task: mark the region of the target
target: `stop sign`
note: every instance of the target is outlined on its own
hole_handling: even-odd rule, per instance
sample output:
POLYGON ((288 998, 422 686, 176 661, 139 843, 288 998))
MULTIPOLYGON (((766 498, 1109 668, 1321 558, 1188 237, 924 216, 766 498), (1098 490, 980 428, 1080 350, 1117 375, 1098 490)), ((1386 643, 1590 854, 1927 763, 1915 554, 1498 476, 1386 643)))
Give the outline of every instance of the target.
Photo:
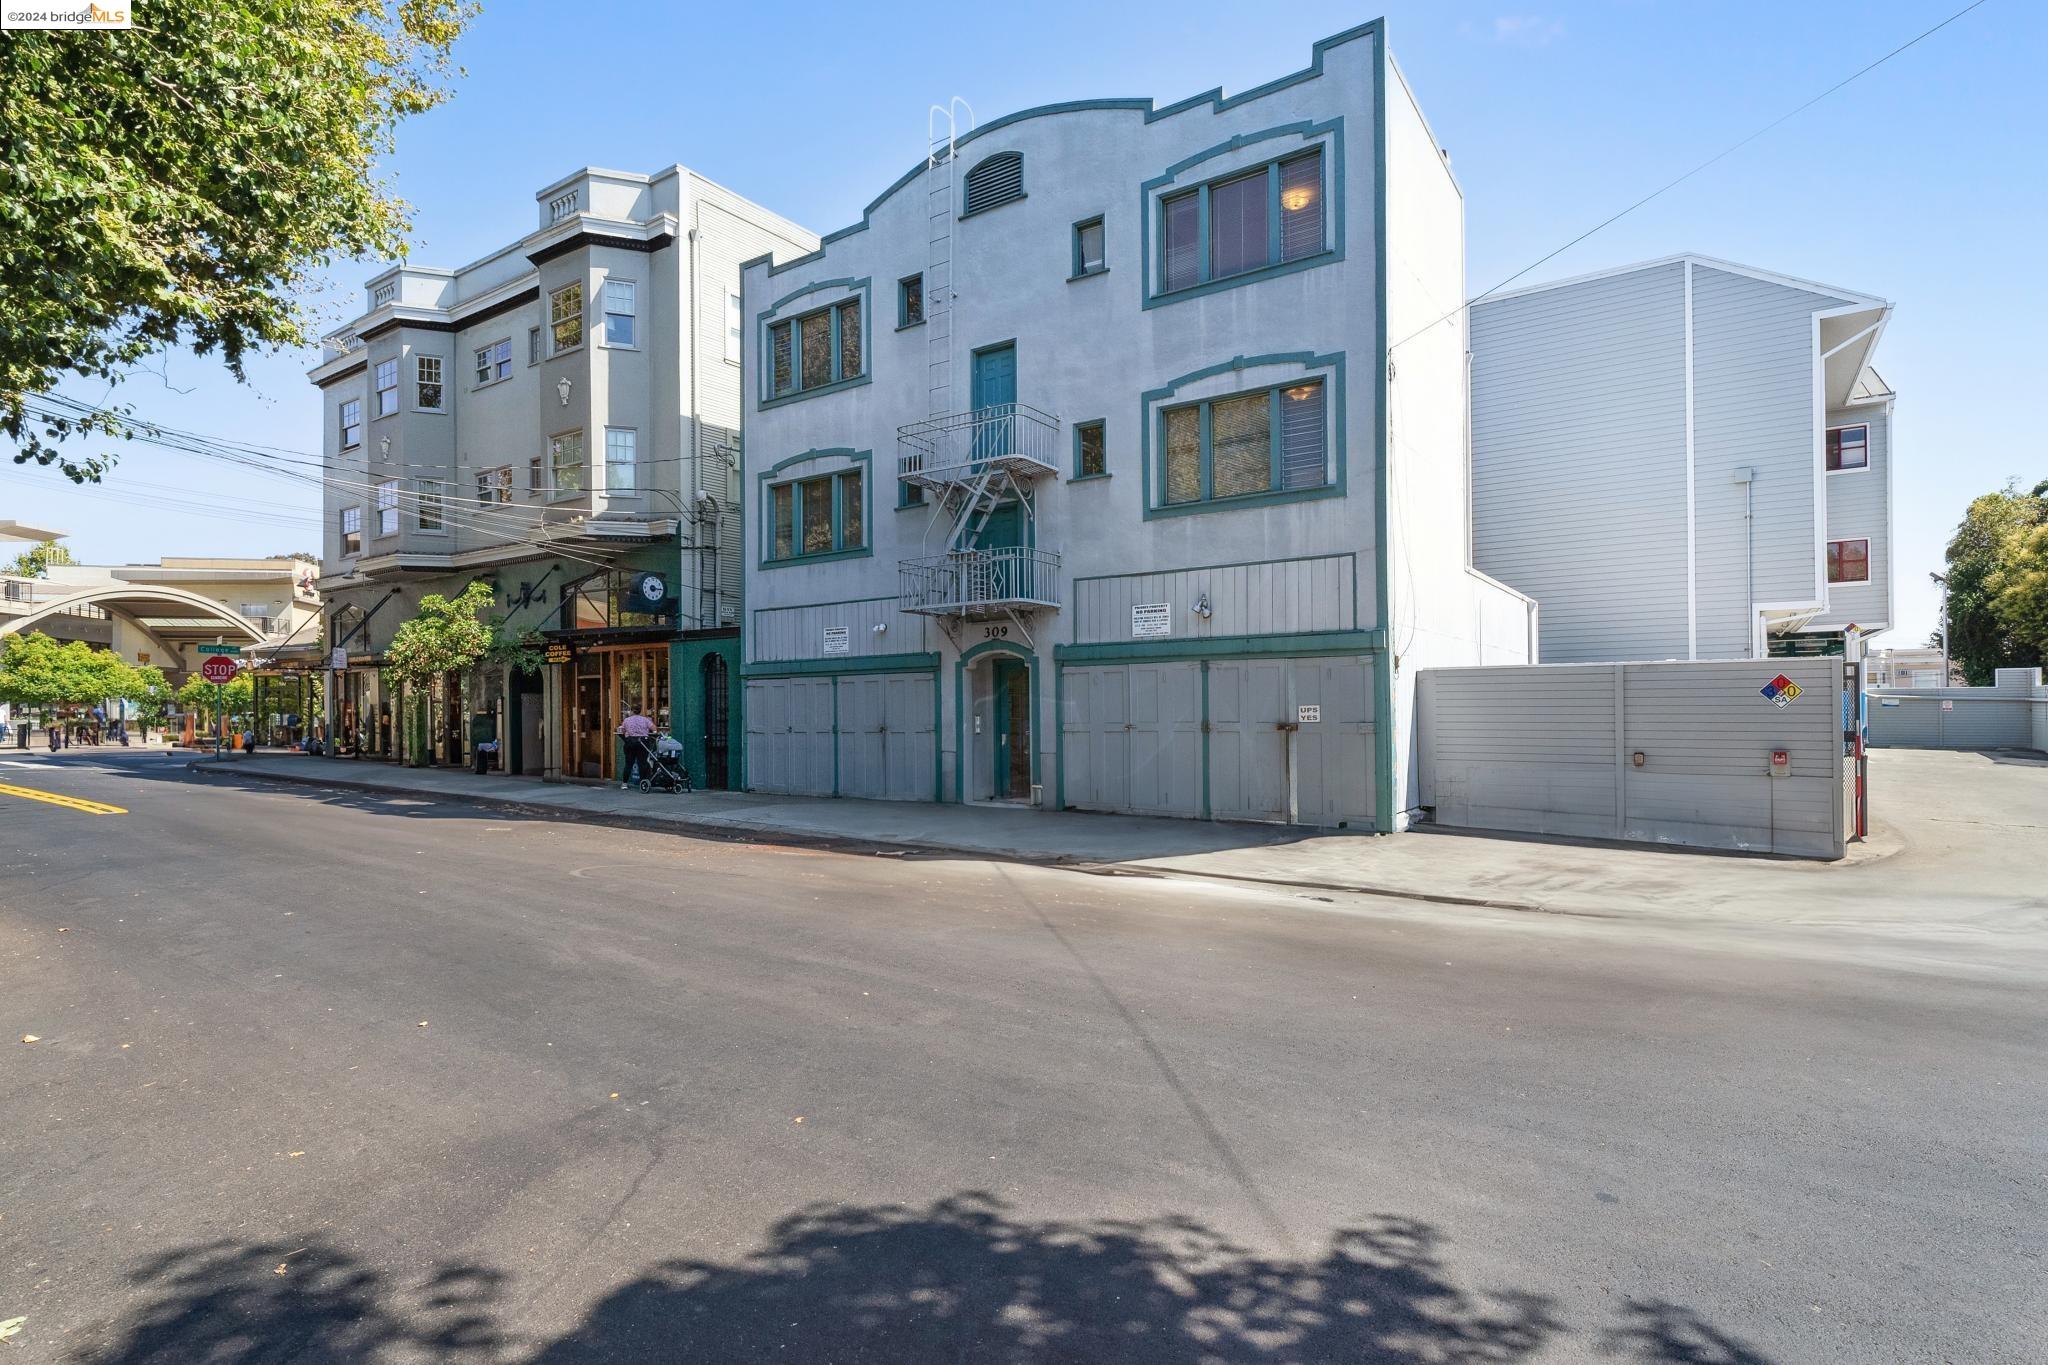
POLYGON ((238 666, 233 658, 222 656, 209 656, 201 662, 200 675, 206 683, 224 685, 235 680, 239 671, 238 666))

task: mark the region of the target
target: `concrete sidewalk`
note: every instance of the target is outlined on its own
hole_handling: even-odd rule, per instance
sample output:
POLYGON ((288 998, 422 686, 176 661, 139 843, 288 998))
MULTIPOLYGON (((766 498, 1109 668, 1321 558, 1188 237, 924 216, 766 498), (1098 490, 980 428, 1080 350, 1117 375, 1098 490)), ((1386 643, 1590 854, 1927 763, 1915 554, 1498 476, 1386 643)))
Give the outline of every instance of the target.
POLYGON ((193 763, 198 771, 357 790, 400 798, 479 802, 537 815, 697 833, 940 855, 1015 859, 1101 873, 1190 876, 1504 909, 1660 921, 1859 929, 1894 936, 1984 940, 2022 934, 2031 948, 2048 936, 2048 888, 2043 885, 2040 850, 2048 844, 2048 763, 1998 755, 1889 751, 1872 757, 1878 822, 1874 838, 1837 863, 1420 830, 1395 836, 1345 835, 1267 826, 1029 810, 729 793, 651 794, 438 769, 402 769, 378 763, 267 754, 193 763))

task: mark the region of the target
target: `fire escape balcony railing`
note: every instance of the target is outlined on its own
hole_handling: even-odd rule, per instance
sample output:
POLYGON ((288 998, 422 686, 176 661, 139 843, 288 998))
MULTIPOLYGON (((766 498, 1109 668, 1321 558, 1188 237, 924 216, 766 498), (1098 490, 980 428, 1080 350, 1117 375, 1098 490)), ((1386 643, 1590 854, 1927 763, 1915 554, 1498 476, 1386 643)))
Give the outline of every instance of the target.
POLYGON ((969 481, 985 473, 999 469, 1020 480, 1058 473, 1059 418, 1023 403, 1005 403, 924 420, 899 427, 898 479, 920 486, 937 487, 969 481))
POLYGON ((1059 553, 1020 546, 965 550, 899 562, 899 606, 903 611, 968 619, 996 617, 1031 608, 1058 607, 1059 553))

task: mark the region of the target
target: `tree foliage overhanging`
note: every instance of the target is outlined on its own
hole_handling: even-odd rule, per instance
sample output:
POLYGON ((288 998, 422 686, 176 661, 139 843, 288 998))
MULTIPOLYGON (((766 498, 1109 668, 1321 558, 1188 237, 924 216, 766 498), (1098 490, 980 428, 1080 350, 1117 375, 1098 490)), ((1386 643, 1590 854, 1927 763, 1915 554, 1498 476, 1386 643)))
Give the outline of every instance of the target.
MULTIPOLYGON (((1970 686, 1989 686, 1997 668, 2039 666, 2048 660, 2048 480, 2024 493, 2014 484, 1974 500, 1947 547, 1947 647, 1970 686)), ((1943 643, 1938 632, 1932 643, 1943 643)))
POLYGON ((67 454, 61 443, 86 434, 119 437, 140 426, 127 409, 103 407, 74 418, 31 412, 29 400, 71 378, 117 383, 144 360, 178 344, 219 358, 239 380, 250 349, 307 344, 316 326, 304 301, 319 269, 341 259, 403 257, 411 212, 378 173, 399 122, 446 99, 450 48, 478 7, 469 0, 175 0, 138 9, 134 28, 125 32, 21 31, 0 42, 0 87, 6 91, 0 139, 0 429, 16 443, 15 463, 55 464, 78 483, 99 479, 113 456, 67 454))
POLYGON ((60 540, 39 543, 20 553, 10 562, 0 569, 0 573, 29 578, 41 577, 50 566, 68 566, 76 562, 70 550, 60 540))
POLYGON ((418 614, 398 627, 384 655, 385 670, 409 685, 423 684, 437 674, 468 668, 482 659, 493 644, 493 630, 481 617, 493 603, 493 591, 489 583, 480 580, 471 582, 454 600, 435 593, 422 596, 418 614))

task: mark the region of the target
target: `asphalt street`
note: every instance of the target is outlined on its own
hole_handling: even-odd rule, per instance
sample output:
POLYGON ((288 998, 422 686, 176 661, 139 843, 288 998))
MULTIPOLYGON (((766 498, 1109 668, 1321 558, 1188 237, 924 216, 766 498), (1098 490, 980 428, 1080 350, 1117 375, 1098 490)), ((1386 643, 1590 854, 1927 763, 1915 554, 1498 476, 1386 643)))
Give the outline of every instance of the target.
POLYGON ((1360 896, 709 840, 516 817, 455 803, 197 777, 161 753, 18 759, 0 765, 0 1323, 25 1317, 0 1362, 890 1362, 1920 1362, 2048 1359, 2048 984, 2031 975, 1691 944, 1617 920, 1470 910, 1360 896))

